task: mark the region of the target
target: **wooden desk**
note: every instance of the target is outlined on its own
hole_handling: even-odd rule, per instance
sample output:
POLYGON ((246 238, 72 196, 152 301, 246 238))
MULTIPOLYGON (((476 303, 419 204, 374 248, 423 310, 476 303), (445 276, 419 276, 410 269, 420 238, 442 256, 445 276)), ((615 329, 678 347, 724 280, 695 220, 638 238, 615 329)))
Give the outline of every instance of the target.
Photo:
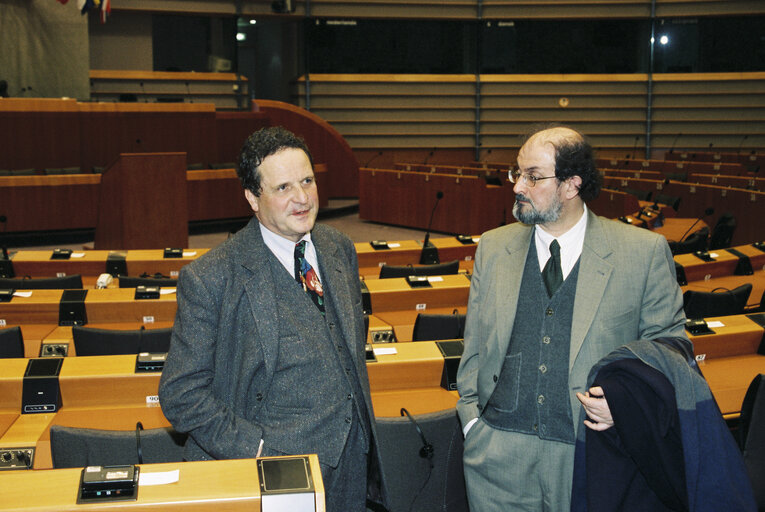
MULTIPOLYGON (((187 511, 204 511, 215 510, 256 512, 262 510, 256 459, 205 461, 140 465, 142 474, 179 470, 179 480, 172 484, 149 486, 139 485, 137 500, 83 505, 76 504, 76 496, 81 472, 79 468, 38 471, 10 471, 0 475, 3 491, 3 510, 10 512, 49 511, 56 512, 86 510, 93 511, 132 510, 151 511, 182 510, 187 511)), ((317 455, 309 455, 309 462, 316 495, 316 511, 324 511, 324 490, 317 455)))
POLYGON ((414 325, 417 317, 420 313, 435 314, 452 314, 455 309, 462 314, 466 314, 467 308, 466 304, 461 306, 433 307, 429 307, 425 310, 420 311, 415 309, 392 311, 385 311, 377 313, 374 315, 383 325, 387 325, 395 331, 397 342, 412 342, 414 325))
POLYGON ((411 288, 405 278, 377 279, 364 280, 366 285, 370 292, 372 307, 372 312, 376 315, 381 312, 407 310, 426 312, 432 308, 466 306, 469 292, 470 282, 468 277, 461 274, 456 275, 432 276, 429 280, 432 287, 411 288))
MULTIPOLYGON (((153 317, 155 321, 173 321, 177 307, 175 293, 162 294, 159 299, 143 300, 134 300, 135 289, 130 288, 89 290, 85 302, 88 323, 143 322, 145 317, 153 317)), ((27 297, 14 296, 9 303, 0 303, 0 318, 6 321, 7 325, 32 324, 58 325, 59 321, 59 304, 63 290, 32 290, 31 296, 27 297)))
POLYGON ((721 327, 711 327, 715 334, 707 335, 688 335, 694 346, 694 353, 697 357, 701 356, 705 359, 716 359, 734 356, 756 354, 765 334, 765 329, 745 315, 733 315, 729 316, 705 318, 706 322, 720 322, 725 324, 721 327))
MULTIPOLYGON (((739 262, 739 257, 725 249, 721 249, 708 252, 714 261, 707 262, 692 254, 674 255, 675 262, 683 267, 687 282, 698 281, 708 279, 733 275, 739 262)), ((765 270, 765 253, 750 244, 738 246, 730 248, 747 256, 754 271, 765 270)))
POLYGON ((706 360, 699 362, 699 366, 712 391, 724 418, 728 419, 737 418, 740 414, 741 407, 745 393, 756 374, 765 373, 765 356, 751 354, 723 358, 706 360))
MULTIPOLYGON (((51 251, 27 250, 20 250, 11 255, 13 267, 17 276, 43 277, 54 277, 61 273, 68 275, 75 274, 81 274, 85 281, 85 277, 96 277, 106 271, 107 257, 114 251, 100 250, 92 250, 74 251, 72 257, 67 260, 50 260, 51 251)), ((163 249, 118 251, 125 255, 128 276, 138 276, 145 273, 150 274, 160 273, 169 277, 177 277, 179 269, 210 250, 211 249, 183 249, 183 258, 163 258, 163 249)), ((89 285, 94 286, 94 278, 89 285)), ((115 279, 114 286, 118 284, 115 279)))

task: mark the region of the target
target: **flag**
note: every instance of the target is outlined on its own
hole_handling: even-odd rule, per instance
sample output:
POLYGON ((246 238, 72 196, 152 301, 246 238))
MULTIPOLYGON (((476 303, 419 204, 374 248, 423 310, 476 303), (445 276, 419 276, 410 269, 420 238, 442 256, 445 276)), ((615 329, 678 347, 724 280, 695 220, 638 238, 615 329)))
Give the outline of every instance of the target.
POLYGON ((102 0, 101 3, 101 11, 100 15, 101 21, 102 24, 106 22, 107 17, 110 13, 111 11, 110 0, 102 0))

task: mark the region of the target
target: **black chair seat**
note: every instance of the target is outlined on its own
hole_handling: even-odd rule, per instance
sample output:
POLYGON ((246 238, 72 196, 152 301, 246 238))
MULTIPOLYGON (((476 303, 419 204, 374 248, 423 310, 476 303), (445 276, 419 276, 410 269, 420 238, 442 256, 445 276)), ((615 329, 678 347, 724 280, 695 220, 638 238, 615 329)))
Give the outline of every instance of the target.
POLYGON ((717 289, 710 292, 703 292, 691 290, 687 290, 683 295, 683 307, 687 318, 695 319, 718 316, 724 316, 742 314, 747 304, 752 288, 752 284, 748 283, 731 290, 723 289, 717 289))
POLYGON ((0 330, 0 358, 24 358, 24 343, 20 326, 16 326, 0 330))
POLYGON ((82 289, 83 287, 81 275, 77 274, 67 276, 52 278, 36 278, 32 279, 16 278, 0 278, 0 289, 30 290, 37 289, 82 289))
POLYGON ((413 265, 401 266, 383 265, 380 269, 379 279, 415 276, 453 275, 459 273, 459 260, 454 260, 449 262, 431 265, 411 266, 413 265))
MULTIPOLYGON (((55 468, 139 464, 136 431, 116 431, 68 427, 54 424, 50 429, 50 443, 53 466, 55 468)), ((187 436, 167 427, 139 431, 143 463, 183 462, 183 449, 187 436)))
POLYGON ((417 341, 460 339, 464 337, 465 314, 460 314, 456 311, 452 314, 418 314, 414 324, 412 340, 417 341))
POLYGON ((74 326, 72 330, 73 341, 77 356, 136 354, 143 352, 152 352, 156 353, 167 352, 170 346, 171 328, 128 330, 111 330, 74 326))

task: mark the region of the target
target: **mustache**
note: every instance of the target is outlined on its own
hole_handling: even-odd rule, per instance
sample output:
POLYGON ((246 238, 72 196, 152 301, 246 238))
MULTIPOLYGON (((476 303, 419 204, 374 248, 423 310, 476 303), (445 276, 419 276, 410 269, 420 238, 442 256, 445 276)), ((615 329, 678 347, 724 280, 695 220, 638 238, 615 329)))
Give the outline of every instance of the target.
POLYGON ((522 201, 529 202, 527 203, 533 204, 531 200, 528 197, 521 193, 517 193, 515 198, 515 202, 522 201))

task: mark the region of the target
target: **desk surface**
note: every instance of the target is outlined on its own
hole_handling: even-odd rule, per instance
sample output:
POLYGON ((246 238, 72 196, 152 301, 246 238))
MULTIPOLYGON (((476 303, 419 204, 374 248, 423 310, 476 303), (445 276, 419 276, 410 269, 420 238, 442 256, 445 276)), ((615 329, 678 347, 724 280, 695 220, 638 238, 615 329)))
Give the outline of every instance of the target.
MULTIPOLYGON (((141 475, 178 470, 180 478, 175 483, 151 486, 139 485, 137 500, 99 504, 76 505, 76 497, 81 472, 79 468, 38 471, 9 471, 1 475, 3 511, 68 511, 83 510, 94 511, 124 509, 134 509, 144 511, 182 510, 187 511, 208 511, 212 509, 231 511, 260 511, 260 494, 256 459, 242 459, 240 460, 206 461, 141 465, 141 475)), ((316 501, 317 511, 324 511, 324 492, 317 456, 310 455, 309 460, 317 497, 316 501)))

